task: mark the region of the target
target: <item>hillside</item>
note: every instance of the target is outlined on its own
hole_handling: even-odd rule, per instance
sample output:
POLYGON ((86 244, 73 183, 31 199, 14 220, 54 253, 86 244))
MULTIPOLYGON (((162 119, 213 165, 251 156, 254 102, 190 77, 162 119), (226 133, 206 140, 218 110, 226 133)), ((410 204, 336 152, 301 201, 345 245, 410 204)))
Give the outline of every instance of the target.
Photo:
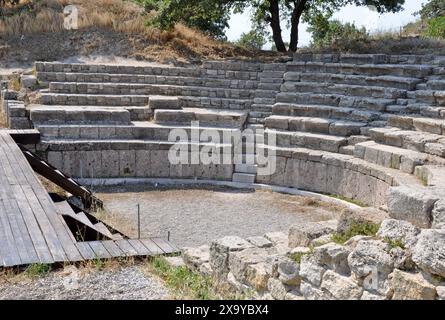
POLYGON ((36 1, 22 0, 19 5, 3 7, 0 22, 0 60, 3 67, 31 63, 36 60, 59 60, 75 56, 98 55, 115 56, 166 63, 198 63, 203 59, 217 59, 234 57, 247 59, 254 58, 276 58, 278 54, 269 52, 257 52, 241 48, 231 44, 214 40, 199 32, 181 25, 176 25, 172 31, 161 31, 149 25, 150 17, 141 6, 131 1, 115 0, 98 0, 94 1, 78 0, 48 0, 36 1), (63 7, 69 4, 75 4, 79 10, 79 29, 71 31, 63 30, 63 7))

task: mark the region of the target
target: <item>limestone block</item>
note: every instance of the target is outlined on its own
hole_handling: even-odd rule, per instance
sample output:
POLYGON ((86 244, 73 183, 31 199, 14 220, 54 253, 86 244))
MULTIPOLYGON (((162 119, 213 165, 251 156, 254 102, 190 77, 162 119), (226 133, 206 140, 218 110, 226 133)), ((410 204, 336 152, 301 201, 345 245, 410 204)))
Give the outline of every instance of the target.
POLYGON ((103 150, 101 151, 102 161, 102 165, 101 176, 104 178, 120 177, 119 162, 119 153, 118 151, 110 150, 103 150))
POLYGON ((443 277, 445 277, 445 259, 443 258, 445 255, 445 229, 423 229, 418 237, 418 241, 413 250, 413 260, 421 270, 443 277))
POLYGON ((326 269, 319 265, 315 259, 310 255, 304 255, 301 259, 299 275, 303 280, 312 284, 319 287, 322 281, 323 274, 325 273, 326 269))
POLYGON ((363 280, 363 285, 364 289, 381 294, 386 294, 385 282, 389 274, 394 270, 394 261, 389 253, 389 245, 383 241, 377 240, 362 241, 364 240, 358 242, 356 247, 348 257, 348 263, 351 270, 357 279, 363 280))
POLYGON ((380 238, 387 239, 398 241, 397 240, 401 241, 406 247, 410 247, 414 246, 417 241, 417 236, 420 232, 419 228, 406 221, 401 220, 389 219, 385 219, 382 223, 377 234, 380 238))
POLYGON ((311 241, 321 236, 335 232, 336 228, 337 220, 330 220, 332 221, 316 222, 312 222, 299 225, 295 225, 290 228, 289 233, 289 247, 292 248, 304 246, 310 246, 311 241))
POLYGON ((331 294, 335 299, 342 300, 358 300, 362 297, 363 290, 352 278, 342 276, 330 270, 329 270, 324 273, 321 288, 325 290, 331 294))
POLYGON ((416 274, 404 272, 396 269, 392 274, 392 278, 391 281, 394 292, 392 299, 395 300, 435 300, 436 296, 436 288, 432 284, 425 280, 423 276, 420 273, 416 274))
POLYGON ((313 259, 320 265, 324 266, 325 268, 334 270, 337 273, 348 276, 350 274, 350 270, 348 265, 347 258, 351 251, 348 247, 333 243, 329 243, 324 245, 314 248, 313 255, 313 259))
POLYGON ((426 189, 413 188, 402 186, 397 187, 390 187, 388 194, 388 211, 391 218, 405 220, 419 227, 428 228, 431 226, 432 218, 432 212, 435 203, 438 199, 438 196, 430 192, 426 189))
POLYGON ((250 237, 246 239, 249 242, 256 247, 261 248, 268 248, 273 246, 273 243, 269 240, 264 237, 260 236, 253 236, 255 237, 250 237))
POLYGON ((248 242, 240 237, 232 236, 228 236, 223 238, 213 241, 210 247, 210 257, 209 262, 211 267, 214 271, 217 277, 222 277, 226 276, 229 271, 229 254, 233 252, 241 251, 245 249, 254 247, 248 242))
POLYGON ((209 262, 210 256, 210 248, 208 245, 204 245, 196 248, 184 248, 182 251, 182 256, 186 265, 193 270, 199 270, 202 265, 209 262))

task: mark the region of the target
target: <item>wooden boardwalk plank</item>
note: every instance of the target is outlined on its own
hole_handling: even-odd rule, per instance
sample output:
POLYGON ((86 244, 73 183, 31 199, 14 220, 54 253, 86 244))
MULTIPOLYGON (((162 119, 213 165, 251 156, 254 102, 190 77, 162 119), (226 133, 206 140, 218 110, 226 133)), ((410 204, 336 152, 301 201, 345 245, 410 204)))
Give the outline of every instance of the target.
POLYGON ((90 241, 92 242, 88 242, 88 244, 94 252, 97 258, 104 259, 108 259, 112 258, 112 256, 100 241, 90 241))
POLYGON ((87 242, 77 242, 76 245, 84 260, 93 260, 97 257, 96 256, 94 252, 88 244, 87 242))
POLYGON ((133 248, 137 251, 137 255, 144 256, 148 256, 153 254, 147 247, 143 245, 141 241, 132 239, 128 240, 128 241, 133 248))
POLYGON ((29 183, 46 215, 55 232, 64 251, 69 260, 76 261, 80 260, 82 256, 73 242, 70 234, 63 224, 64 222, 59 217, 54 204, 48 194, 28 163, 22 152, 15 143, 10 136, 3 136, 3 139, 8 146, 14 151, 16 160, 22 170, 29 174, 25 174, 27 182, 29 183))
POLYGON ((148 249, 153 253, 151 254, 156 255, 163 254, 164 252, 159 246, 150 239, 140 239, 140 242, 148 249))
POLYGON ((128 240, 123 239, 121 240, 116 240, 115 242, 118 246, 123 252, 126 256, 137 256, 138 254, 138 253, 128 241, 128 240))
POLYGON ((155 237, 157 238, 151 238, 151 240, 157 244, 166 254, 179 252, 178 251, 178 249, 164 239, 159 237, 155 237))
POLYGON ((9 223, 6 217, 6 210, 3 204, 3 199, 0 203, 0 253, 2 257, 2 265, 6 267, 20 265, 21 261, 14 243, 12 241, 12 233, 10 230, 9 223))
POLYGON ((22 214, 23 219, 26 227, 29 233, 30 237, 35 249, 41 263, 50 263, 54 262, 53 258, 47 244, 44 236, 41 230, 30 206, 28 200, 25 195, 21 186, 13 186, 14 193, 16 197, 18 206, 22 214))
POLYGON ((104 240, 106 241, 101 241, 101 242, 108 251, 112 257, 121 257, 125 256, 125 255, 122 250, 118 247, 114 241, 110 240, 104 240))

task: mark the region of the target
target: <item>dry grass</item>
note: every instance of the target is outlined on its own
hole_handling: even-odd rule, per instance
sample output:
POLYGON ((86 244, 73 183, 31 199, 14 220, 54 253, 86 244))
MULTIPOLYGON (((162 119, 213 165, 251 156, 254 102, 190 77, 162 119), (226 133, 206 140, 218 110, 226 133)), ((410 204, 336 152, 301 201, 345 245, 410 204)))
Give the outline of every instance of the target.
POLYGON ((131 238, 137 238, 137 226, 132 224, 126 219, 121 215, 113 213, 105 209, 99 209, 92 213, 97 219, 106 223, 106 224, 119 231, 131 238))

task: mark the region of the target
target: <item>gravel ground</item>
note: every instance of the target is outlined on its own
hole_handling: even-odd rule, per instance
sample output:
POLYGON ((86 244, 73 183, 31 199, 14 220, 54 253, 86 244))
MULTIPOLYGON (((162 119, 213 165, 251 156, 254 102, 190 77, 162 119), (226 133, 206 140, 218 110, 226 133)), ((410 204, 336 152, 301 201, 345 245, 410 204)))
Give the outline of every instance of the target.
POLYGON ((141 237, 158 236, 167 237, 167 232, 171 231, 171 240, 179 246, 197 246, 210 243, 214 239, 229 235, 234 235, 245 237, 261 235, 273 231, 287 231, 292 224, 303 222, 328 220, 336 218, 342 208, 331 204, 327 204, 305 197, 275 193, 267 191, 244 191, 215 187, 178 189, 156 188, 146 185, 132 185, 134 186, 104 187, 95 190, 98 197, 104 201, 107 209, 117 221, 107 220, 115 226, 122 229, 131 230, 132 236, 136 236, 137 224, 137 203, 141 208, 141 237))
POLYGON ((25 299, 64 300, 128 300, 156 300, 169 298, 169 291, 159 279, 148 276, 135 266, 129 267, 123 267, 116 270, 85 272, 73 266, 70 266, 61 271, 51 273, 44 277, 35 279, 25 278, 18 281, 9 280, 6 278, 0 278, 0 299, 16 299, 21 300, 25 299))

